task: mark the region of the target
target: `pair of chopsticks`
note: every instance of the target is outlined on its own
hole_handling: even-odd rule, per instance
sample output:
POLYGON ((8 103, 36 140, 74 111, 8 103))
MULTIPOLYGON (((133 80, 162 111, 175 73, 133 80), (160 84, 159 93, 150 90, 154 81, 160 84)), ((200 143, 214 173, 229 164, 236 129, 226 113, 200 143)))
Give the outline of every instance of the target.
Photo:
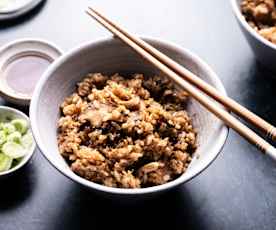
POLYGON ((222 94, 215 88, 204 81, 187 69, 165 55, 143 40, 131 34, 117 24, 113 22, 98 11, 90 7, 86 12, 123 42, 130 47, 145 59, 182 87, 196 100, 203 106, 219 118, 226 124, 262 151, 271 157, 276 161, 276 149, 265 140, 216 103, 218 102, 234 113, 253 125, 273 140, 276 140, 276 128, 261 118, 238 103, 232 99, 222 94))

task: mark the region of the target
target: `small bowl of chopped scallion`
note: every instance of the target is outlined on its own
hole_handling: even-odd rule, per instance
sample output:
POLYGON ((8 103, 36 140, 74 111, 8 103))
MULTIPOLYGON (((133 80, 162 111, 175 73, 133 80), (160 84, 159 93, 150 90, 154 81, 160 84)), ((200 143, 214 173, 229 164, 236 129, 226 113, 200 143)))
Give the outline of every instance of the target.
POLYGON ((15 109, 4 106, 0 106, 0 177, 11 174, 11 173, 16 171, 28 162, 33 154, 36 146, 30 127, 29 118, 23 113, 15 109))

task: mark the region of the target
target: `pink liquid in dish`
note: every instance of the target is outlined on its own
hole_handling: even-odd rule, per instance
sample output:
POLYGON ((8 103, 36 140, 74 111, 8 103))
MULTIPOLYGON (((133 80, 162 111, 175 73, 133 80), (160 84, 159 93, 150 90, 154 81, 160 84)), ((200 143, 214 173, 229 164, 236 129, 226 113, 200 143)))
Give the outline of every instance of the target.
POLYGON ((9 87, 13 89, 15 91, 19 93, 31 96, 39 79, 50 64, 50 61, 45 58, 39 56, 31 55, 29 56, 24 56, 17 59, 10 63, 7 67, 5 72, 6 76, 6 80, 9 87))

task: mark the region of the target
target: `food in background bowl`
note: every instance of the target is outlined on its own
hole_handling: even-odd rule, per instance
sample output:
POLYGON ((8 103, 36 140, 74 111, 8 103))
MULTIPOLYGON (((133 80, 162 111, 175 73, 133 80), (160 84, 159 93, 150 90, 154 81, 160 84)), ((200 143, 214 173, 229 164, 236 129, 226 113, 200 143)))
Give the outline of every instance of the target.
POLYGON ((58 141, 59 151, 69 163, 73 171, 80 176, 97 183, 112 187, 133 188, 148 187, 163 184, 175 179, 185 172, 191 160, 196 148, 196 134, 192 125, 191 119, 185 110, 188 95, 184 90, 178 91, 169 80, 158 76, 146 77, 141 74, 136 74, 130 77, 123 77, 117 74, 110 77, 98 73, 89 74, 78 85, 75 93, 65 99, 61 106, 62 114, 58 124, 58 141))
POLYGON ((241 5, 241 10, 246 19, 250 26, 254 29, 261 35, 268 40, 273 43, 276 44, 276 7, 275 0, 242 0, 241 5))
POLYGON ((17 118, 10 120, 5 120, 0 122, 0 172, 7 171, 18 165, 21 161, 29 152, 33 145, 33 140, 31 132, 28 129, 28 123, 26 120, 17 118))

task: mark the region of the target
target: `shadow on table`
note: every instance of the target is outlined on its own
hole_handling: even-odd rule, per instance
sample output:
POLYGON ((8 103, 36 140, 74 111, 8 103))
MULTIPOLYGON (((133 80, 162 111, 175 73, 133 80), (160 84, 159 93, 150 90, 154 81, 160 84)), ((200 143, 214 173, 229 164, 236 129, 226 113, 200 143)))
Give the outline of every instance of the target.
POLYGON ((271 72, 258 63, 252 63, 250 74, 247 77, 242 84, 241 89, 245 88, 244 89, 246 93, 242 94, 244 96, 241 99, 249 108, 262 117, 276 126, 276 99, 275 101, 276 95, 276 73, 271 72))
POLYGON ((33 171, 32 167, 34 167, 30 163, 18 171, 15 175, 11 175, 10 177, 6 178, 0 180, 0 212, 10 211, 14 208, 16 208, 22 204, 24 202, 30 197, 33 190, 33 186, 34 186, 31 182, 31 176, 33 171))
POLYGON ((29 106, 22 106, 18 105, 8 102, 2 98, 0 96, 0 104, 1 106, 5 106, 13 108, 19 110, 23 112, 27 115, 29 116, 29 106))
POLYGON ((138 200, 134 202, 124 202, 123 198, 117 200, 109 198, 105 199, 88 191, 77 185, 72 188, 72 190, 69 195, 74 197, 73 202, 67 203, 65 198, 60 211, 56 213, 56 218, 51 220, 51 226, 47 226, 48 229, 83 229, 87 228, 96 229, 103 229, 110 227, 113 229, 128 229, 132 228, 139 229, 147 229, 151 228, 156 229, 168 226, 172 229, 176 229, 176 227, 183 229, 205 229, 204 224, 196 214, 197 210, 191 201, 191 196, 185 188, 181 187, 154 198, 146 200, 138 200))
POLYGON ((10 27, 17 26, 17 25, 25 23, 32 19, 42 10, 46 3, 46 0, 44 0, 36 7, 29 12, 17 18, 7 20, 3 21, 0 21, 0 30, 2 30, 6 29, 10 27))

